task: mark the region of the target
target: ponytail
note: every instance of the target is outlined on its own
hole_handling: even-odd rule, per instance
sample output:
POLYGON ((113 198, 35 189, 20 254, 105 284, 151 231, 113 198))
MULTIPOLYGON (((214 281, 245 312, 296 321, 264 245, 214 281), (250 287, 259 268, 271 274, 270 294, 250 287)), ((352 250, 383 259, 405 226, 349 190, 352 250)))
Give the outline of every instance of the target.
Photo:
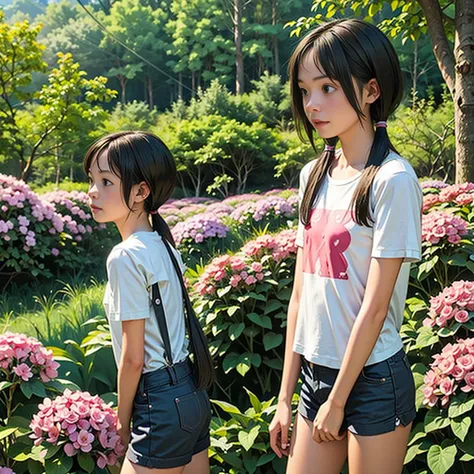
POLYGON ((152 220, 152 226, 153 230, 157 232, 161 236, 165 239, 176 249, 176 245, 172 233, 167 223, 159 213, 158 211, 154 211, 150 213, 152 220))
POLYGON ((189 339, 191 352, 193 356, 193 371, 197 390, 208 389, 213 385, 215 378, 213 361, 208 348, 208 344, 202 328, 193 308, 191 300, 188 293, 180 267, 170 245, 176 248, 175 242, 169 227, 167 223, 157 211, 151 212, 153 230, 162 236, 163 240, 179 278, 182 289, 185 312, 185 316, 189 339))

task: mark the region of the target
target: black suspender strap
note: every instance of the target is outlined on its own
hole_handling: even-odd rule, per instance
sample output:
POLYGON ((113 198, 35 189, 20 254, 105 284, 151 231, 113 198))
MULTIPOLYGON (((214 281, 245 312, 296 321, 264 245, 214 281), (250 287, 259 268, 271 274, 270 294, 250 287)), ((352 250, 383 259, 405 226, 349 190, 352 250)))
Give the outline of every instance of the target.
POLYGON ((163 306, 161 295, 159 289, 158 283, 154 283, 152 286, 152 302, 160 331, 163 340, 164 346, 164 353, 165 359, 168 365, 171 366, 173 365, 171 345, 164 311, 163 306))
MULTIPOLYGON (((164 356, 169 367, 173 365, 171 345, 161 296, 157 282, 152 285, 152 301, 160 332, 161 333, 164 345, 164 356)), ((194 315, 192 306, 189 295, 187 291, 181 269, 175 255, 171 249, 170 245, 165 238, 162 238, 165 246, 170 256, 173 265, 176 271, 181 287, 185 310, 185 322, 189 331, 190 318, 194 315)))

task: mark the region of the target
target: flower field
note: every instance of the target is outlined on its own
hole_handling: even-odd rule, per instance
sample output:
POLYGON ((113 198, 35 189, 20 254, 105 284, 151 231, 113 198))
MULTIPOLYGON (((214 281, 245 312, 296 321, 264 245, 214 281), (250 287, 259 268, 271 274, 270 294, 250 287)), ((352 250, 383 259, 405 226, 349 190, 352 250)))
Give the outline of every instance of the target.
MULTIPOLYGON (((35 295, 42 303, 21 312, 11 301, 19 301, 21 284, 71 273, 81 265, 90 277, 102 280, 106 254, 119 237, 112 228, 96 225, 89 214, 85 193, 55 192, 37 196, 23 182, 0 175, 0 228, 1 282, 12 295, 8 308, 2 306, 4 331, 0 341, 0 473, 115 473, 124 448, 118 444, 115 430, 114 393, 116 389, 108 328, 100 305, 104 281, 95 282, 96 293, 90 293, 91 280, 53 295, 49 306, 47 295, 35 295), (73 328, 77 338, 53 337, 54 325, 37 333, 19 321, 34 317, 73 328)), ((212 392, 214 415, 212 423, 211 467, 213 473, 283 473, 286 465, 269 448, 268 425, 273 413, 282 370, 287 309, 291 293, 296 252, 297 192, 292 189, 236 196, 222 200, 207 198, 188 198, 168 201, 161 209, 188 266, 187 280, 198 315, 206 331, 217 372, 217 383, 212 392)), ((474 429, 471 418, 474 407, 474 248, 473 237, 474 211, 474 184, 450 185, 437 181, 423 181, 423 260, 412 266, 402 336, 417 384, 417 414, 406 457, 405 474, 462 474, 474 471, 474 429)))

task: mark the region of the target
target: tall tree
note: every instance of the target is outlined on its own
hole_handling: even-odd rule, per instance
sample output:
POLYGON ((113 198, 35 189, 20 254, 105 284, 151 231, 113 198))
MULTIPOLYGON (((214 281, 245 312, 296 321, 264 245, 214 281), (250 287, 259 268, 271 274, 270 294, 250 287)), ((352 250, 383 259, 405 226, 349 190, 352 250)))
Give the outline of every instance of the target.
POLYGON ((242 46, 242 27, 243 5, 243 0, 234 0, 234 15, 233 19, 234 25, 234 32, 235 54, 236 59, 235 63, 236 69, 236 94, 244 94, 244 64, 242 46))
POLYGON ((294 33, 298 34, 312 25, 338 13, 343 15, 351 11, 358 16, 365 16, 365 20, 372 21, 385 4, 389 4, 394 14, 393 18, 383 20, 378 24, 391 38, 401 34, 405 40, 417 40, 421 34, 429 32, 437 64, 454 101, 455 132, 456 140, 456 182, 474 181, 474 0, 382 0, 330 0, 314 0, 315 18, 301 18, 294 24, 295 28, 294 33))
POLYGON ((134 51, 151 63, 159 64, 164 67, 168 42, 164 32, 165 25, 167 21, 167 13, 161 8, 154 9, 150 6, 143 5, 140 0, 121 0, 113 4, 110 11, 110 15, 106 17, 105 23, 109 31, 121 41, 125 46, 120 45, 111 36, 105 36, 101 44, 116 55, 115 64, 108 74, 117 76, 122 89, 122 103, 126 102, 126 86, 128 81, 139 75, 145 86, 149 105, 153 107, 154 102, 153 93, 153 80, 160 73, 130 51, 134 51))

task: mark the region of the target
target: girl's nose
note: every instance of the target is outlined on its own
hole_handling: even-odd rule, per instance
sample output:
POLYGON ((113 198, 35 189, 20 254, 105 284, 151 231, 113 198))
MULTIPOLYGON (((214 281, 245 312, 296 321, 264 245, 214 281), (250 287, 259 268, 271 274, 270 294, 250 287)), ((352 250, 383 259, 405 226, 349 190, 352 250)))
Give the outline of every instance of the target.
POLYGON ((88 191, 88 195, 91 199, 96 198, 97 198, 98 192, 97 188, 95 184, 91 184, 88 191))
POLYGON ((320 111, 320 102, 319 98, 317 94, 313 94, 309 95, 305 104, 305 108, 308 114, 309 113, 313 111, 320 111))

